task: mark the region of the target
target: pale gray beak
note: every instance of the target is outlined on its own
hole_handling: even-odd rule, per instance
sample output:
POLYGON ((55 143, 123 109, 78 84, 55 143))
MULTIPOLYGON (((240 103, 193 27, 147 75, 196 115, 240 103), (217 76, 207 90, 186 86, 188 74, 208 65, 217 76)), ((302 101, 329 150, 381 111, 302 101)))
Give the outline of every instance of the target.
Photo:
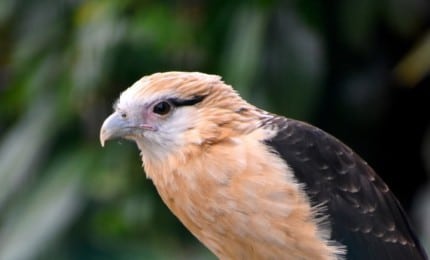
POLYGON ((105 142, 116 138, 126 138, 126 137, 131 135, 133 131, 134 128, 130 126, 130 124, 127 119, 123 118, 122 118, 120 114, 116 112, 114 112, 105 120, 101 128, 100 133, 100 138, 101 146, 104 147, 105 142))

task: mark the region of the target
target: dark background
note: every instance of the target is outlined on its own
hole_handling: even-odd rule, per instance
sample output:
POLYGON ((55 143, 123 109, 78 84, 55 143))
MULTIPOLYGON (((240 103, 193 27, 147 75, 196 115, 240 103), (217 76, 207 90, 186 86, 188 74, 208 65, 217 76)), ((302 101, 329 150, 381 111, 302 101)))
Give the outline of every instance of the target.
POLYGON ((235 87, 245 99, 267 110, 312 123, 341 139, 368 161, 390 186, 410 215, 426 247, 430 248, 430 191, 428 181, 430 165, 430 2, 423 0, 393 0, 329 1, 319 0, 285 1, 153 1, 1 0, 0 8, 0 259, 213 259, 210 253, 193 238, 170 213, 162 203, 150 181, 145 179, 136 145, 125 141, 111 142, 103 150, 98 143, 98 131, 119 93, 143 75, 169 70, 198 71, 222 75, 225 81, 235 87))

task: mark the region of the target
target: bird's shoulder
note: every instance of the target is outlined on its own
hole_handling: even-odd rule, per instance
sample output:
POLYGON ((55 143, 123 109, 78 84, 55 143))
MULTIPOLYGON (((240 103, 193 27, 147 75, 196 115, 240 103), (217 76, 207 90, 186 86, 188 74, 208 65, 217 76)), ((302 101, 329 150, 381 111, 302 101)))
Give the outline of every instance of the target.
POLYGON ((400 204, 388 187, 369 165, 347 146, 329 134, 318 128, 303 122, 278 116, 265 115, 261 121, 264 128, 275 129, 276 133, 264 141, 274 153, 278 154, 293 171, 295 177, 299 183, 303 184, 304 189, 313 207, 317 209, 319 217, 328 216, 328 224, 331 231, 331 239, 341 243, 347 247, 347 259, 426 259, 424 251, 413 232, 406 215, 400 204))

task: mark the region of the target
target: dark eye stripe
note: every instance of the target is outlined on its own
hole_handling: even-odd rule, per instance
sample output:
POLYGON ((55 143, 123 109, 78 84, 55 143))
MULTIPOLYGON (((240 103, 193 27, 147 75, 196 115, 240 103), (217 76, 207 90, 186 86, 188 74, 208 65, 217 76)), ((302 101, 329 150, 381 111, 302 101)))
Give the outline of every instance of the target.
POLYGON ((175 106, 177 107, 186 106, 191 106, 196 104, 202 101, 206 96, 196 96, 190 99, 183 99, 173 98, 169 99, 169 102, 175 106))

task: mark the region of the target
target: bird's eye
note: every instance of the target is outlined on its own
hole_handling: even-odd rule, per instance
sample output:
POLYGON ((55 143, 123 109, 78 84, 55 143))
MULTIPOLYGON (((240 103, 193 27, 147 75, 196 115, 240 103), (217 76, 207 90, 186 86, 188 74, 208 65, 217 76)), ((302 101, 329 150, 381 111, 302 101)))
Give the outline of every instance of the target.
POLYGON ((160 102, 153 107, 153 112, 158 114, 160 115, 164 115, 168 113, 171 109, 171 105, 167 102, 165 101, 161 101, 163 102, 160 102))
POLYGON ((122 112, 121 115, 122 118, 126 118, 127 116, 128 115, 124 112, 122 112))

